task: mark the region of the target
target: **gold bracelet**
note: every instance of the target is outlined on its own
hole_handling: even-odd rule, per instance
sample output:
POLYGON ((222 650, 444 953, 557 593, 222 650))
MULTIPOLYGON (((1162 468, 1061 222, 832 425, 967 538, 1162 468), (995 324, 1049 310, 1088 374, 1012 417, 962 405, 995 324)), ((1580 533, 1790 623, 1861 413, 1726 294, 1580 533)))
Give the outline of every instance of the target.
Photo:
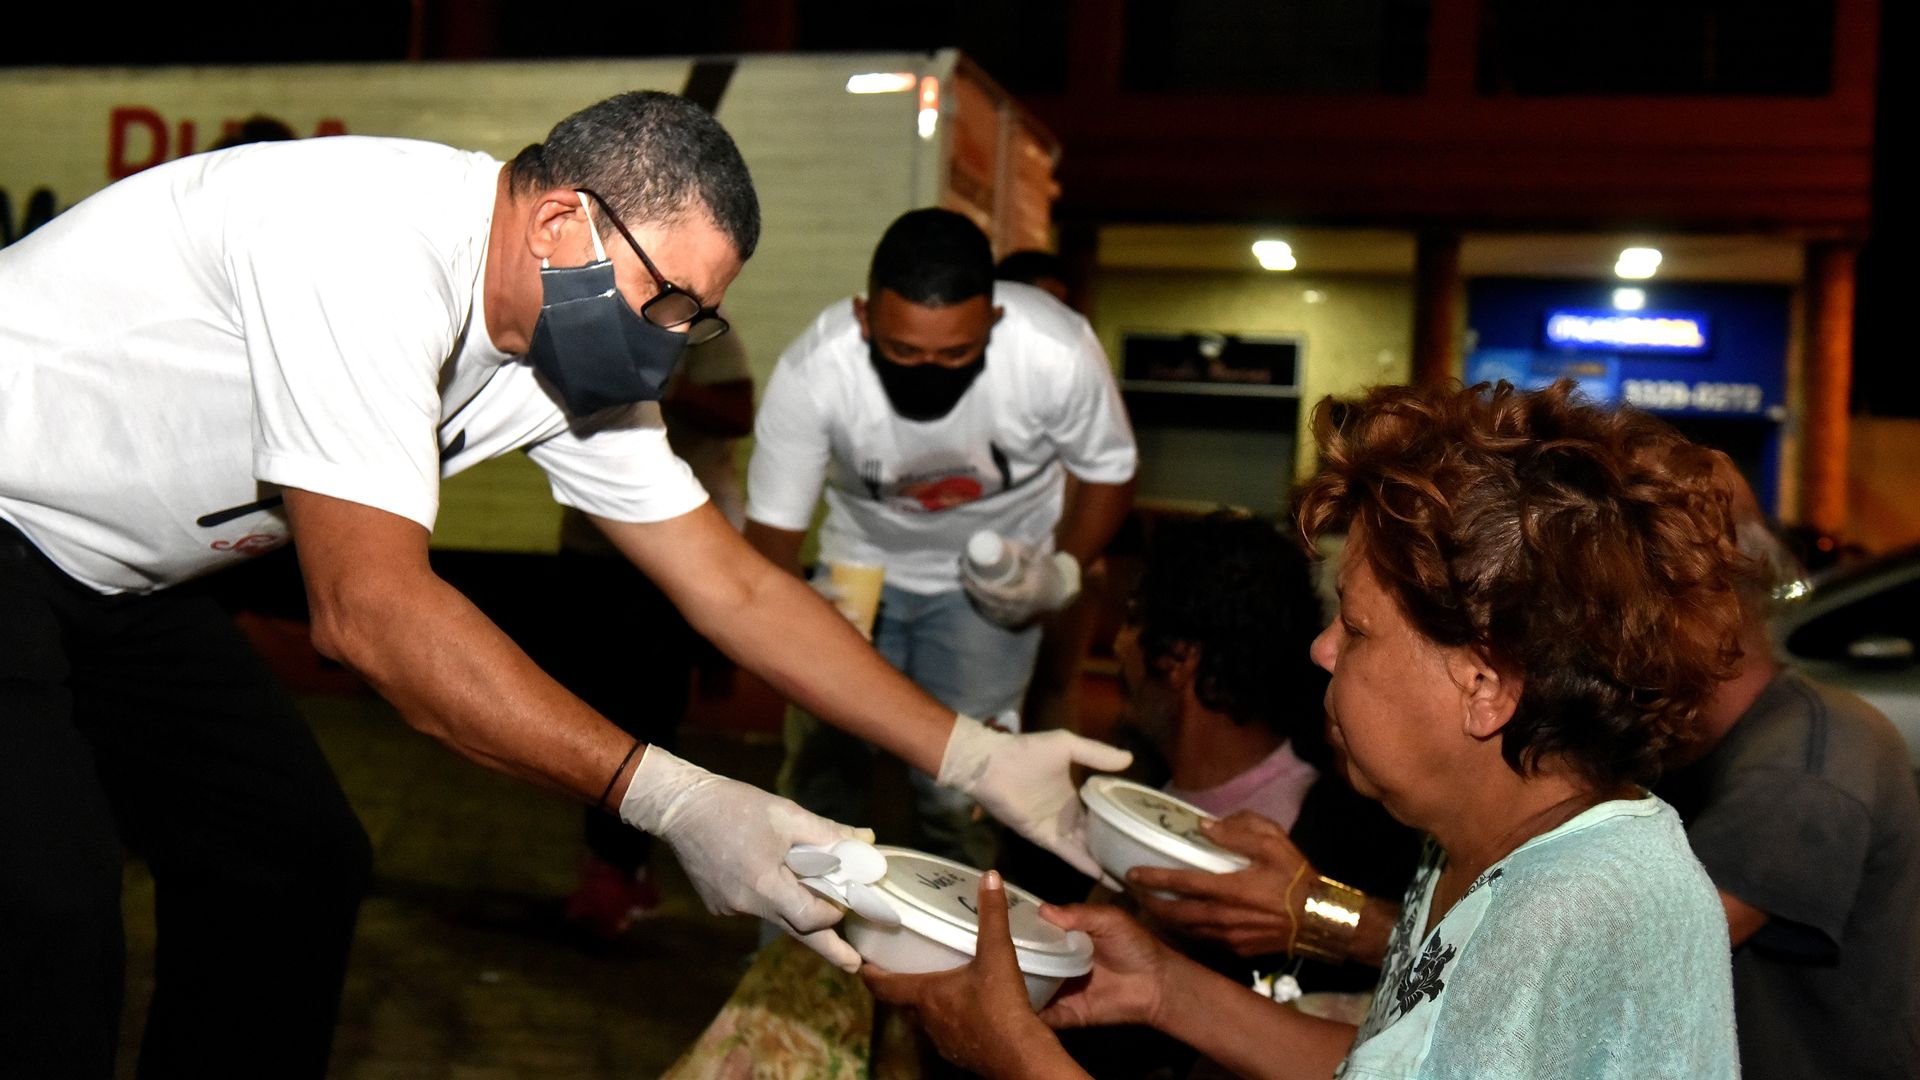
POLYGON ((1348 946, 1357 928, 1366 897, 1364 893, 1332 879, 1317 875, 1297 920, 1290 951, 1298 955, 1338 963, 1348 960, 1348 946))

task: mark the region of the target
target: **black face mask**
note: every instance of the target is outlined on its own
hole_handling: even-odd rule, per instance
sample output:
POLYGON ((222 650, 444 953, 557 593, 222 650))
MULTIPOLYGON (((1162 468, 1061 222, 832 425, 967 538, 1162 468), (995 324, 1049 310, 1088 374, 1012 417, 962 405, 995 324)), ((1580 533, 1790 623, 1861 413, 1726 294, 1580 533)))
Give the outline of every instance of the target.
POLYGON ((527 360, 559 393, 568 414, 578 417, 616 406, 659 400, 685 349, 687 335, 658 327, 633 310, 616 288, 614 267, 590 225, 597 260, 582 267, 541 269, 543 303, 527 352, 527 360))
POLYGON ((869 343, 870 361, 895 412, 905 419, 922 422, 941 419, 953 410, 985 368, 986 352, 971 363, 955 369, 928 362, 911 366, 898 364, 886 358, 877 347, 869 343))

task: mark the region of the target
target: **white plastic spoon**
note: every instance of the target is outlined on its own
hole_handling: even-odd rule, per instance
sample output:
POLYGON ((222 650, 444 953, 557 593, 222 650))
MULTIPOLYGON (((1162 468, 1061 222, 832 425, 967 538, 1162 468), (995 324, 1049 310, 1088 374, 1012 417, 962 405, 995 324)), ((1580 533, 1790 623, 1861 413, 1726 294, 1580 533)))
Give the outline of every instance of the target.
POLYGON ((800 878, 826 877, 835 873, 842 867, 842 860, 828 850, 815 845, 797 845, 789 850, 784 863, 800 878))
POLYGON ((886 858, 873 845, 857 840, 843 840, 833 845, 829 852, 839 861, 838 870, 829 872, 848 881, 871 884, 880 880, 886 875, 888 865, 886 858))

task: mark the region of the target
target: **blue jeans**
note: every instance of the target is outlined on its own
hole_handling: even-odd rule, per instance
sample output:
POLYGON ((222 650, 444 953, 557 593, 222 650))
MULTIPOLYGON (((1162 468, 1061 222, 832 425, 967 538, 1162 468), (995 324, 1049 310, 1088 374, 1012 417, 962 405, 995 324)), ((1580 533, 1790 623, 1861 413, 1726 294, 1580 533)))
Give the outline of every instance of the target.
MULTIPOLYGON (((874 631, 874 646, 888 662, 946 707, 984 721, 1019 707, 1034 666, 1041 635, 1038 625, 1010 631, 976 613, 962 590, 925 595, 884 587, 874 631)), ((797 707, 788 708, 785 726, 786 757, 778 782, 779 792, 814 812, 852 825, 868 821, 875 747, 827 725, 797 707)), ((916 770, 911 773, 918 848, 977 867, 992 866, 997 839, 990 822, 974 820, 973 802, 961 793, 938 787, 932 778, 916 770)))

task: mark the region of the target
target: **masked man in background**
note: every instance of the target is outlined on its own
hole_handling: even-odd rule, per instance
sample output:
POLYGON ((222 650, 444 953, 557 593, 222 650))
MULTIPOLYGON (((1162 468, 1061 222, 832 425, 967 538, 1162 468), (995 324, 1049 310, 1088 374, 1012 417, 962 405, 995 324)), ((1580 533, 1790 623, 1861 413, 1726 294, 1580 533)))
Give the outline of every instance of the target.
MULTIPOLYGON (((1079 591, 1080 568, 1101 553, 1130 509, 1137 456, 1133 435, 1108 361, 1086 320, 1037 288, 995 280, 989 240, 969 219, 951 211, 921 208, 896 219, 875 248, 866 296, 834 303, 781 355, 763 396, 748 473, 747 539, 773 562, 798 574, 803 541, 824 487, 827 510, 819 541, 821 563, 882 567, 885 578, 871 637, 882 656, 947 707, 974 717, 1015 717, 1040 642, 1038 619, 1069 604, 1079 591), (970 539, 983 530, 999 536, 1001 559, 984 566, 964 558, 970 539), (1070 505, 1063 495, 1069 473, 1080 481, 1070 505)), ((790 712, 781 791, 819 813, 865 813, 871 752, 796 711, 790 712)), ((922 773, 913 778, 920 846, 975 866, 992 864, 995 839, 964 793, 947 792, 922 773)))

